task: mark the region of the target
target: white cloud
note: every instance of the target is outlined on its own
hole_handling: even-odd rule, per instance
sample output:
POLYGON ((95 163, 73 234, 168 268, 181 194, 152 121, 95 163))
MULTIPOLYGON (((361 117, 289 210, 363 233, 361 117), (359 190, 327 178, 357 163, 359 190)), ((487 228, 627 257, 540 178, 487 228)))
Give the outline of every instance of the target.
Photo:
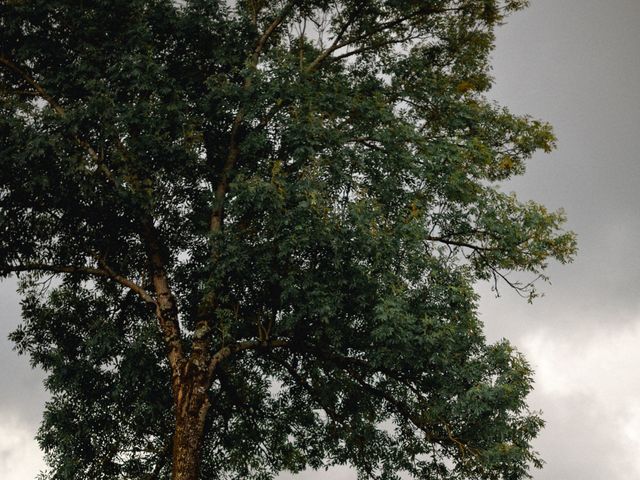
POLYGON ((604 478, 605 473, 620 479, 640 479, 640 459, 637 454, 640 449, 640 375, 636 373, 640 360, 640 318, 628 321, 623 327, 617 321, 614 328, 608 328, 605 324, 580 331, 572 336, 554 334, 551 329, 543 329, 522 338, 519 344, 536 371, 536 389, 529 403, 535 408, 541 408, 549 414, 544 416, 548 422, 537 443, 542 454, 548 461, 547 469, 534 478, 561 478, 560 472, 573 472, 569 478, 604 478), (576 473, 585 465, 591 465, 583 476, 576 473))
POLYGON ((640 391, 640 376, 636 377, 627 374, 635 370, 640 360, 640 319, 628 326, 616 324, 615 328, 609 328, 604 325, 577 333, 571 337, 554 334, 548 329, 540 330, 528 336, 524 336, 521 344, 530 361, 534 363, 537 374, 538 388, 542 393, 562 396, 578 393, 585 393, 606 404, 613 400, 632 400, 629 394, 640 391))
POLYGON ((42 454, 33 438, 34 432, 13 418, 5 416, 0 426, 0 470, 3 480, 23 480, 35 478, 38 473, 45 468, 42 454))

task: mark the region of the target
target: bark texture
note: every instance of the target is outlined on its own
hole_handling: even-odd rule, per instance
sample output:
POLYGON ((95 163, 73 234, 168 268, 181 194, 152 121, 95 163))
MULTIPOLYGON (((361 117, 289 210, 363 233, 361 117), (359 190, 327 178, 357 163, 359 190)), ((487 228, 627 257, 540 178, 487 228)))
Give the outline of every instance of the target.
POLYGON ((210 405, 205 386, 201 385, 183 385, 178 396, 176 406, 176 423, 173 444, 173 459, 172 480, 197 480, 199 476, 199 470, 201 458, 201 453, 206 416, 210 405))

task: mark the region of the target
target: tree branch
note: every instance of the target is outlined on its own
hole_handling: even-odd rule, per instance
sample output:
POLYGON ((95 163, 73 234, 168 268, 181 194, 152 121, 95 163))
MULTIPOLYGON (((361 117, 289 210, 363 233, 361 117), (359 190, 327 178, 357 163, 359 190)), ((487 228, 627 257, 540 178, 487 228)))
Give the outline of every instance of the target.
POLYGON ((234 343, 223 347, 218 350, 211 359, 209 366, 210 375, 212 375, 218 365, 224 360, 234 354, 242 351, 253 350, 263 348, 267 349, 272 348, 287 347, 290 343, 290 339, 286 338, 275 338, 275 339, 244 341, 234 343))
POLYGON ((255 67, 259 61, 259 57, 270 37, 275 31, 285 20, 297 2, 297 0, 290 0, 283 8, 279 15, 276 18, 267 28, 260 37, 254 50, 253 61, 255 67))
POLYGON ((164 256, 159 234, 150 215, 145 215, 140 222, 140 235, 147 251, 147 256, 149 263, 150 274, 156 298, 156 315, 163 335, 163 339, 168 350, 167 355, 172 371, 172 382, 173 392, 177 399, 180 383, 180 378, 185 360, 178 316, 177 302, 170 287, 166 269, 164 256))
POLYGON ((65 111, 46 91, 39 83, 24 70, 17 65, 2 53, 0 53, 0 64, 3 64, 19 76, 30 85, 34 88, 38 95, 44 100, 60 115, 64 115, 65 111))
MULTIPOLYGON (((60 116, 64 116, 65 112, 64 108, 44 89, 45 88, 23 69, 21 68, 2 53, 0 53, 0 64, 4 65, 7 67, 34 88, 36 95, 46 101, 49 106, 60 116)), ((108 167, 102 162, 100 156, 91 145, 76 134, 72 132, 71 136, 76 143, 84 150, 85 150, 94 161, 99 169, 109 181, 115 184, 115 177, 108 167)))
MULTIPOLYGON (((224 201, 228 187, 229 175, 237 162, 240 155, 240 135, 241 127, 245 117, 246 112, 244 107, 240 107, 233 120, 230 131, 228 153, 225 161, 219 173, 214 198, 214 207, 210 219, 210 232, 221 232, 223 225, 224 201)), ((277 29, 285 20, 297 2, 297 0, 291 0, 285 6, 275 20, 270 24, 259 38, 251 56, 251 69, 255 70, 259 62, 261 53, 262 53, 268 41, 277 29)), ((243 90, 248 91, 252 84, 251 75, 247 75, 244 81, 243 90)))
POLYGON ((143 300, 147 303, 156 304, 155 299, 142 287, 131 280, 123 276, 116 273, 102 262, 101 268, 96 268, 84 266, 75 266, 55 265, 40 263, 6 266, 6 271, 15 273, 22 272, 35 271, 59 273, 78 274, 83 274, 105 278, 109 278, 126 287, 138 295, 143 300))
POLYGON ((348 44, 342 41, 344 36, 349 28, 356 20, 363 5, 362 3, 358 8, 356 8, 352 14, 337 33, 331 45, 317 56, 306 69, 306 73, 311 73, 328 57, 336 50, 348 44))
MULTIPOLYGON (((212 233, 221 233, 224 223, 224 205, 229 183, 229 177, 240 156, 240 135, 246 112, 245 107, 241 106, 235 116, 231 126, 227 156, 217 176, 217 183, 215 187, 214 200, 209 223, 209 228, 212 233)), ((196 355, 195 362, 209 363, 208 372, 208 380, 210 381, 216 365, 225 357, 222 350, 209 360, 210 338, 211 327, 210 322, 211 313, 206 310, 213 310, 215 303, 215 291, 201 301, 201 308, 202 312, 199 316, 196 327, 196 335, 193 345, 193 351, 196 355)), ((265 30, 259 38, 251 56, 251 69, 255 70, 260 60, 260 56, 273 34, 285 20, 296 4, 298 0, 290 0, 284 7, 280 13, 265 30)), ((243 86, 243 91, 250 91, 252 84, 251 73, 246 76, 243 86)), ((212 250, 212 258, 215 262, 216 251, 212 250)))
POLYGON ((456 240, 451 239, 451 238, 435 236, 428 236, 424 238, 427 241, 433 241, 441 243, 452 246, 463 247, 471 249, 477 251, 483 251, 487 252, 499 251, 500 249, 496 247, 490 247, 479 245, 472 244, 467 242, 456 240))
MULTIPOLYGON (((177 304, 169 286, 158 233, 153 224, 153 219, 147 216, 140 220, 141 236, 147 251, 155 294, 155 299, 143 289, 127 279, 118 275, 103 264, 101 269, 94 269, 83 267, 49 266, 59 270, 48 270, 63 273, 86 273, 111 278, 126 286, 143 298, 146 302, 154 304, 165 342, 169 350, 168 356, 173 372, 174 395, 176 391, 177 381, 181 371, 184 357, 177 314, 177 304)), ((33 87, 40 97, 60 116, 65 116, 65 109, 25 70, 19 67, 4 54, 0 52, 0 63, 8 68, 33 87)), ((110 184, 117 186, 116 178, 111 171, 101 160, 101 156, 84 140, 73 132, 71 136, 76 143, 88 153, 110 184)), ((124 149, 123 145, 118 141, 119 148, 124 149)))
POLYGON ((317 388, 309 384, 305 378, 297 372, 295 368, 287 362, 273 355, 268 357, 284 368, 297 385, 304 389, 313 400, 325 411, 327 415, 333 422, 346 428, 347 428, 344 417, 339 414, 332 406, 327 404, 321 400, 320 395, 317 388))
MULTIPOLYGON (((365 40, 377 34, 382 33, 400 25, 405 22, 421 15, 429 15, 460 10, 462 7, 439 9, 428 6, 419 8, 412 13, 381 24, 373 29, 352 37, 343 38, 347 29, 354 22, 358 15, 359 10, 355 10, 356 14, 351 16, 349 19, 337 34, 332 44, 318 55, 307 68, 307 73, 311 73, 335 51, 350 45, 356 44, 365 40)), ((394 40, 385 41, 380 45, 398 43, 394 40)), ((344 58, 353 54, 344 54, 335 58, 344 58)), ((364 51, 372 47, 363 47, 357 51, 364 51)), ((404 41, 404 39, 395 39, 399 41, 404 41)))

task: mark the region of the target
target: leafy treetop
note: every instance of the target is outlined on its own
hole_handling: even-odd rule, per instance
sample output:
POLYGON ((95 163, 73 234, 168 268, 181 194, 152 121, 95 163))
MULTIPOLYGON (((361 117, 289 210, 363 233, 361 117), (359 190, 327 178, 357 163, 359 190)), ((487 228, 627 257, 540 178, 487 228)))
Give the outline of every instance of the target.
POLYGON ((549 258, 567 262, 575 251, 574 235, 561 230, 565 215, 501 192, 496 183, 524 172, 526 162, 536 150, 550 151, 555 139, 548 124, 513 114, 486 99, 494 27, 527 2, 514 0, 302 0, 82 1, 4 0, 0 2, 0 275, 23 272, 23 325, 12 335, 19 349, 50 374, 45 384, 51 393, 39 438, 51 465, 50 479, 186 478, 244 478, 270 478, 279 471, 349 464, 364 478, 396 478, 402 471, 424 479, 519 479, 541 461, 529 445, 543 423, 524 403, 532 381, 528 364, 507 342, 487 345, 477 315, 473 284, 479 280, 503 281, 526 296, 535 296, 533 285, 514 282, 509 272, 524 272, 542 278, 549 258), (50 274, 61 278, 46 289, 50 274))

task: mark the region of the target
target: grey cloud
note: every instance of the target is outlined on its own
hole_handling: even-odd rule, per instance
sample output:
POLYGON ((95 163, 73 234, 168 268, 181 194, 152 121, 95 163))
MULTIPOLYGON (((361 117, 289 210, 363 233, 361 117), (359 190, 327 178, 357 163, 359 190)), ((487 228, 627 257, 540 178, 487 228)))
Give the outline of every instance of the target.
POLYGON ((565 207, 569 218, 569 227, 578 232, 580 253, 575 263, 568 267, 551 267, 553 300, 546 302, 548 311, 539 321, 553 318, 552 311, 584 309, 587 317, 595 320, 606 317, 606 322, 615 322, 619 311, 630 312, 638 307, 637 286, 640 282, 640 257, 636 250, 640 236, 640 187, 640 87, 640 28, 640 2, 629 0, 606 2, 594 0, 536 0, 528 10, 515 15, 498 33, 498 48, 494 56, 494 72, 496 80, 493 96, 516 112, 533 114, 551 122, 559 138, 558 150, 549 156, 540 155, 533 159, 526 175, 515 180, 504 188, 517 191, 524 198, 533 198, 553 208, 565 207))
POLYGON ((18 422, 34 432, 39 424, 44 403, 48 397, 42 386, 44 375, 40 370, 31 368, 27 356, 20 356, 12 349, 13 345, 8 341, 7 336, 16 328, 20 321, 20 312, 18 299, 15 292, 17 285, 13 278, 0 283, 0 363, 3 367, 0 371, 0 383, 3 387, 0 391, 0 418, 14 418, 18 422))
POLYGON ((620 476, 618 465, 620 460, 616 455, 616 451, 625 447, 609 426, 603 423, 603 417, 589 410, 590 398, 582 395, 574 395, 561 402, 549 397, 535 399, 545 413, 546 424, 543 442, 539 442, 538 448, 546 463, 545 468, 535 473, 534 480, 579 480, 623 479, 631 477, 620 476), (602 446, 604 442, 611 447, 603 451, 602 446))
POLYGON ((640 3, 636 0, 534 0, 529 9, 514 16, 498 33, 494 64, 495 86, 492 96, 515 112, 531 114, 553 123, 559 139, 557 152, 533 158, 526 175, 504 186, 505 190, 515 190, 522 198, 538 200, 551 208, 565 207, 569 219, 568 226, 578 233, 580 253, 573 265, 549 267, 552 285, 541 288, 547 294, 530 305, 511 292, 503 291, 503 298, 495 299, 487 285, 480 286, 482 316, 489 339, 510 338, 538 369, 537 390, 530 399, 531 407, 543 410, 547 425, 535 444, 547 462, 545 469, 534 473, 534 480, 587 480, 639 478, 640 464, 637 460, 638 438, 631 438, 625 430, 637 428, 635 400, 640 396, 635 345, 622 340, 636 338, 640 317, 640 256, 637 249, 640 242, 640 81, 640 3), (544 333, 544 343, 532 350, 529 338, 544 333), (546 389, 556 381, 565 386, 563 393, 546 389))

